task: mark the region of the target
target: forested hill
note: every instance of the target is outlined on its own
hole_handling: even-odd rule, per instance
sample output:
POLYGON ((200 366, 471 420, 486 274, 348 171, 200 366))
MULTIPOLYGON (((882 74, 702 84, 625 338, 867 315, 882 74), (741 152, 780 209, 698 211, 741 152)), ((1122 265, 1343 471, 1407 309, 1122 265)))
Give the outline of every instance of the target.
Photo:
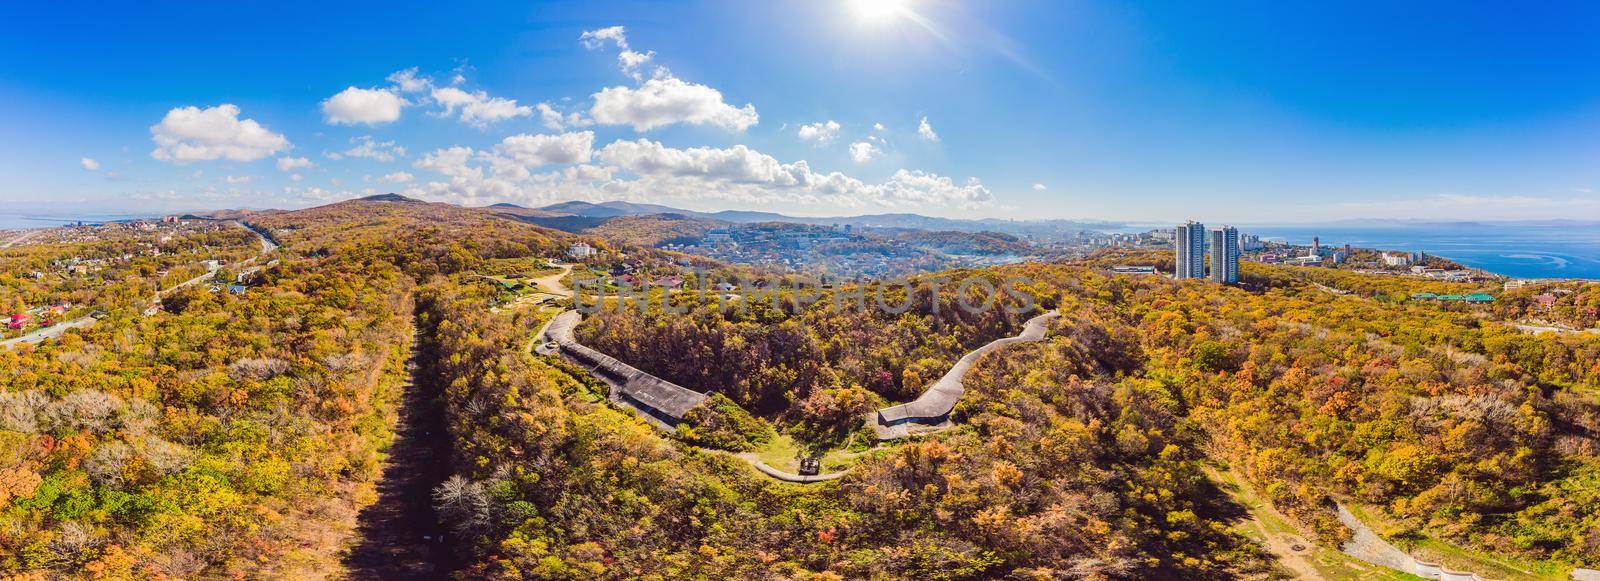
MULTIPOLYGON (((751 272, 672 254, 608 243, 509 219, 492 210, 374 198, 249 218, 281 243, 256 274, 175 290, 158 310, 141 303, 163 278, 189 275, 209 255, 240 262, 261 248, 244 229, 171 233, 162 253, 94 273, 127 279, 99 296, 83 278, 49 284, 0 274, 15 301, 94 301, 106 311, 98 323, 0 356, 0 571, 36 577, 259 578, 356 577, 357 553, 402 556, 409 575, 473 578, 1019 578, 1172 579, 1284 577, 1289 572, 1243 530, 1254 507, 1236 502, 1212 475, 1233 474, 1292 519, 1306 542, 1334 548, 1349 534, 1333 517, 1334 502, 1357 510, 1394 541, 1451 558, 1482 554, 1550 572, 1600 561, 1600 342, 1587 333, 1526 333, 1504 318, 1542 309, 1562 318, 1587 313, 1597 285, 1576 285, 1548 301, 1517 293, 1511 306, 1415 301, 1411 293, 1466 290, 1407 279, 1246 263, 1243 287, 1109 273, 1110 264, 1159 262, 1157 255, 1104 255, 1081 261, 948 270, 912 282, 1021 281, 999 304, 1037 309, 964 311, 956 294, 898 285, 834 286, 810 302, 773 275, 770 294, 696 296, 656 287, 650 299, 586 318, 576 335, 592 347, 711 397, 669 433, 610 401, 608 384, 567 359, 530 352, 536 332, 567 303, 533 281, 568 275, 554 265, 578 239, 609 253, 572 268, 572 277, 606 278, 615 267, 641 275, 723 282, 751 272), (863 420, 875 409, 909 400, 963 356, 1048 308, 1061 311, 1042 341, 1001 348, 978 358, 945 431, 880 444, 863 420), (379 486, 398 437, 446 447, 430 492, 410 501, 379 486), (391 548, 360 519, 385 506, 428 517, 447 534, 391 548), (816 456, 841 478, 804 486, 770 479, 737 453, 776 463, 816 456), (395 431, 405 393, 438 408, 442 432, 395 431), (880 292, 897 311, 827 299, 880 292)), ((25 272, 76 256, 120 256, 148 235, 130 229, 129 238, 0 249, 0 273, 25 272)))

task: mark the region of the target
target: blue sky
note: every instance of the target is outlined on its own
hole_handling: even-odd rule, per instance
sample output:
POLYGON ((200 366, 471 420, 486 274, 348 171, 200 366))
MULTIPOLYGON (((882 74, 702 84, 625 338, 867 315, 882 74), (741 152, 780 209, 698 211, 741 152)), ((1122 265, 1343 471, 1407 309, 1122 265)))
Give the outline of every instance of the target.
POLYGON ((469 205, 624 199, 700 209, 761 209, 811 215, 912 211, 931 215, 1260 222, 1353 218, 1600 218, 1600 6, 1579 2, 1497 7, 1448 2, 1349 2, 1320 8, 1267 2, 1077 2, 1006 0, 732 0, 699 2, 294 3, 104 5, 63 2, 13 6, 0 24, 0 202, 21 211, 152 211, 233 207, 301 207, 386 190, 469 205))

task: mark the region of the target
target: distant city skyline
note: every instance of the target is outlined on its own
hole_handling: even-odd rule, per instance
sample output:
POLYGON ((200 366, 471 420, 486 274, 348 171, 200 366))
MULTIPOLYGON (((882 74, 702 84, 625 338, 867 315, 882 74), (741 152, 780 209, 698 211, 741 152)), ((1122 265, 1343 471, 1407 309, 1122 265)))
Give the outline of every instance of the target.
POLYGON ((386 191, 469 206, 508 202, 532 207, 566 200, 651 202, 698 210, 741 209, 816 216, 909 212, 941 217, 1054 218, 1172 224, 1194 215, 1222 214, 1237 225, 1377 218, 1440 220, 1600 219, 1600 37, 1600 6, 1578 3, 1510 7, 1415 1, 1377 11, 1362 5, 1301 6, 1226 2, 1148 7, 1100 1, 853 0, 661 3, 640 1, 571 3, 397 4, 381 10, 322 3, 146 7, 75 3, 19 5, 0 26, 0 200, 9 212, 138 213, 247 207, 293 209, 386 191))

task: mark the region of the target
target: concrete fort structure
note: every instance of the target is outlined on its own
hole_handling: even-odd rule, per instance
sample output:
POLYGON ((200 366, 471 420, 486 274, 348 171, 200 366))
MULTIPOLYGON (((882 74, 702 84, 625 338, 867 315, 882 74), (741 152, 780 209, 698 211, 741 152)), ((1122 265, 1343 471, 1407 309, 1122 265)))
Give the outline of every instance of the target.
POLYGON ((579 312, 566 310, 549 323, 545 333, 563 354, 589 368, 597 376, 612 386, 611 399, 615 402, 637 410, 640 414, 665 429, 675 430, 688 411, 704 402, 708 396, 657 377, 579 343, 575 339, 573 330, 582 318, 579 312))

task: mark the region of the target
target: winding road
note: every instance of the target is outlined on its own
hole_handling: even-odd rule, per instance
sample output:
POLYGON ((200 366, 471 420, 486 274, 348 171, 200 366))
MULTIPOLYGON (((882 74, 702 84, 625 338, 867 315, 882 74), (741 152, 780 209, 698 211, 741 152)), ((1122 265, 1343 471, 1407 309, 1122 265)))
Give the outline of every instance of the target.
POLYGON ((997 339, 965 355, 943 376, 931 385, 914 401, 885 408, 868 415, 868 421, 876 433, 879 440, 891 440, 940 430, 951 427, 947 417, 964 393, 964 379, 983 354, 1012 344, 1039 341, 1047 334, 1047 325, 1061 314, 1053 310, 1027 320, 1019 335, 997 339))

